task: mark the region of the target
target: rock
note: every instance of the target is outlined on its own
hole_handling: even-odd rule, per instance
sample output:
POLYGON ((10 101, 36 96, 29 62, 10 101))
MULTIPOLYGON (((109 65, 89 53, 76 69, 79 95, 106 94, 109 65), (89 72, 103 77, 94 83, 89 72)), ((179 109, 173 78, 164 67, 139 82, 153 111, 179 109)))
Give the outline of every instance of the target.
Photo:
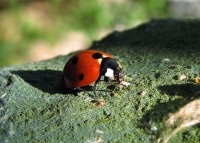
MULTIPOLYGON (((103 107, 94 108, 92 100, 88 100, 93 94, 92 88, 88 88, 85 92, 81 92, 78 96, 71 91, 66 90, 63 85, 62 76, 62 72, 65 62, 72 55, 64 56, 60 56, 50 60, 38 62, 17 66, 5 67, 0 69, 0 138, 1 142, 81 142, 86 142, 91 140, 100 138, 102 142, 153 142, 162 141, 166 136, 166 131, 171 131, 165 126, 165 121, 168 116, 190 103, 192 98, 194 100, 199 97, 195 94, 200 91, 200 87, 194 83, 184 80, 175 80, 174 76, 184 74, 188 77, 196 77, 199 73, 200 69, 197 61, 200 61, 200 47, 199 49, 200 41, 200 21, 182 21, 167 19, 162 20, 154 20, 135 28, 125 31, 111 34, 98 42, 98 46, 92 45, 91 48, 103 51, 111 54, 120 62, 126 75, 125 79, 131 86, 118 89, 116 86, 111 93, 119 95, 110 97, 111 92, 105 83, 101 82, 98 87, 97 93, 106 103, 103 107), (160 63, 166 57, 173 61, 173 69, 170 65, 160 63), (104 134, 96 134, 96 130, 101 130, 104 134), (142 91, 148 91, 148 94, 141 95, 142 91), (152 127, 156 127, 156 131, 152 131, 152 127), (159 71, 159 76, 154 75, 159 71)), ((190 138, 194 143, 199 141, 196 135, 200 129, 194 126, 189 128, 191 130, 183 131, 172 138, 173 142, 187 142, 190 138)))

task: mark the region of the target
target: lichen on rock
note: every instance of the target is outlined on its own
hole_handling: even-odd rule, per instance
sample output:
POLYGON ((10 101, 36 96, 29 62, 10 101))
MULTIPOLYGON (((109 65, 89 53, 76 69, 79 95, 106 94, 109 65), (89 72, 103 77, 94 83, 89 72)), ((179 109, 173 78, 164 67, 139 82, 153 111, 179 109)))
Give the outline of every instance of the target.
MULTIPOLYGON (((94 93, 89 87, 85 92, 81 92, 76 95, 65 89, 62 80, 62 72, 65 62, 72 55, 60 56, 50 60, 38 62, 17 66, 5 67, 0 69, 0 142, 82 142, 95 141, 100 138, 102 142, 155 142, 162 138, 167 137, 163 134, 170 134, 170 127, 165 124, 168 117, 199 98, 200 86, 195 83, 193 79, 199 75, 200 69, 199 63, 200 43, 200 22, 193 20, 178 21, 178 20, 165 19, 163 20, 154 20, 129 30, 121 32, 114 32, 100 41, 94 42, 91 48, 103 51, 111 54, 119 61, 123 68, 125 75, 125 80, 132 84, 128 87, 120 87, 107 85, 106 83, 100 82, 97 90, 99 97, 104 99, 104 106, 94 106, 90 99, 94 93), (183 80, 179 80, 180 75, 185 75, 187 78, 183 80), (99 129, 102 133, 95 132, 99 129), (162 59, 168 59, 167 61, 162 59)), ((178 141, 187 142, 189 137, 193 141, 199 141, 199 129, 195 125, 185 134, 178 134, 169 140, 176 143, 178 141)))

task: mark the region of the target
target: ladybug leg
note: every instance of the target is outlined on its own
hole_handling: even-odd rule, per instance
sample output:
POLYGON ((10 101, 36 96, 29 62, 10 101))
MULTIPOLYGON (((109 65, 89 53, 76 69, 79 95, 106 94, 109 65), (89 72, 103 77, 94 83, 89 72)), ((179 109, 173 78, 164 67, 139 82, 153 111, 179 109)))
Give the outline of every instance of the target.
MULTIPOLYGON (((105 80, 106 84, 110 84, 111 81, 109 77, 105 76, 104 77, 104 82, 105 80)), ((107 85, 106 89, 107 95, 108 93, 108 87, 107 85)))
MULTIPOLYGON (((107 84, 110 83, 110 78, 106 76, 104 76, 104 80, 107 84)), ((108 86, 106 86, 106 94, 108 94, 108 86)))
POLYGON ((104 75, 104 80, 105 82, 109 82, 109 77, 105 76, 104 75))
POLYGON ((101 74, 98 79, 95 81, 94 88, 94 97, 97 98, 96 92, 97 84, 99 83, 101 76, 101 74))

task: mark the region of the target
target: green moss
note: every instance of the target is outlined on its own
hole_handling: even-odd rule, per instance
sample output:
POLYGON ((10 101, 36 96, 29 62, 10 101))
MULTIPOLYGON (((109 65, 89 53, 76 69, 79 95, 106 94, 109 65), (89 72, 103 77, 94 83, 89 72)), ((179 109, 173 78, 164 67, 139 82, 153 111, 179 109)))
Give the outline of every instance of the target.
POLYGON ((199 142, 200 138, 200 134, 199 125, 198 125, 194 127, 191 127, 184 129, 175 135, 170 141, 170 143, 174 143, 178 141, 181 142, 185 143, 189 143, 193 142, 194 143, 199 142))
MULTIPOLYGON (((199 21, 188 21, 158 20, 142 25, 137 28, 122 32, 117 32, 113 33, 102 40, 93 44, 92 48, 104 51, 113 55, 122 64, 126 77, 126 81, 131 83, 131 87, 118 87, 106 84, 101 82, 98 87, 98 95, 105 100, 105 105, 102 107, 95 107, 93 102, 89 102, 94 92, 89 88, 84 92, 78 93, 79 97, 64 89, 62 81, 62 70, 66 60, 72 55, 66 56, 62 56, 46 61, 19 66, 5 67, 0 70, 0 84, 1 128, 0 132, 2 141, 17 142, 57 142, 61 141, 68 142, 88 142, 100 138, 105 142, 156 142, 165 133, 170 132, 164 124, 170 113, 174 113, 191 101, 198 97, 194 95, 200 90, 199 86, 194 84, 191 79, 199 75, 199 63, 200 59, 199 54, 200 50, 198 46, 200 44, 198 39, 200 38, 198 33, 200 25, 199 21), (187 80, 179 80, 179 77, 183 74, 187 76, 187 80), (96 133, 96 130, 101 130, 104 134, 96 133), (112 92, 110 90, 114 88, 112 92)), ((199 128, 194 126, 178 133, 171 141, 181 140, 182 142, 195 141, 199 139, 195 134, 199 134, 199 128)))

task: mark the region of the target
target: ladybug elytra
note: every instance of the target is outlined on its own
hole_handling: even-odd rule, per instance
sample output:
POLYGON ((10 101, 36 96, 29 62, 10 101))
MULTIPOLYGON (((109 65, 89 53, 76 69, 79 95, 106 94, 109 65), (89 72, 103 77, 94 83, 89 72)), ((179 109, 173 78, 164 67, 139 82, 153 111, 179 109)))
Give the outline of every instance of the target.
POLYGON ((110 55, 106 53, 94 50, 85 50, 77 53, 69 59, 65 65, 64 70, 63 69, 64 80, 66 88, 75 89, 81 87, 86 86, 94 82, 94 94, 96 97, 96 87, 102 76, 104 76, 104 81, 106 81, 106 82, 110 79, 111 79, 118 82, 119 83, 121 82, 123 77, 122 73, 122 69, 119 63, 114 60, 111 55, 110 55))

